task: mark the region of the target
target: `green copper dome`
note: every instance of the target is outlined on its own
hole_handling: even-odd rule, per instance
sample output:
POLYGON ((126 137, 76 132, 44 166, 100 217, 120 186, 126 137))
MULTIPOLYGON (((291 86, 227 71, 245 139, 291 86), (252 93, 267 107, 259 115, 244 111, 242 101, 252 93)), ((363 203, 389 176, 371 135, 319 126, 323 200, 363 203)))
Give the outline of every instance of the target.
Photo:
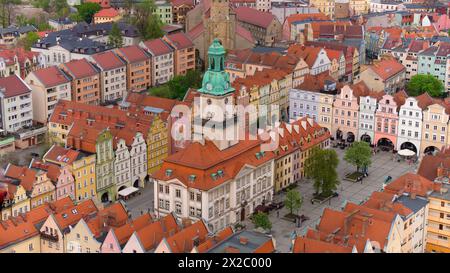
POLYGON ((208 68, 203 77, 202 86, 198 91, 203 93, 212 95, 221 96, 231 92, 235 91, 235 89, 231 87, 230 81, 228 73, 224 71, 224 61, 226 52, 224 48, 216 37, 211 45, 208 50, 208 68))

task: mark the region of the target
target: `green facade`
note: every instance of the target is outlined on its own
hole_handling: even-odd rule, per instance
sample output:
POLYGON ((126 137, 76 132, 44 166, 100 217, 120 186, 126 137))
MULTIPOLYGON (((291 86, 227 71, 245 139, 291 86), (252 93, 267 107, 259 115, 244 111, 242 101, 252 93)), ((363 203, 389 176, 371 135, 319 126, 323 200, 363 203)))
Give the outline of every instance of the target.
POLYGON ((113 137, 110 131, 108 129, 104 130, 98 135, 96 143, 96 172, 97 192, 97 196, 100 201, 115 201, 116 193, 117 190, 115 186, 114 179, 114 158, 113 141, 113 137), (107 199, 106 197, 105 193, 107 193, 107 199))

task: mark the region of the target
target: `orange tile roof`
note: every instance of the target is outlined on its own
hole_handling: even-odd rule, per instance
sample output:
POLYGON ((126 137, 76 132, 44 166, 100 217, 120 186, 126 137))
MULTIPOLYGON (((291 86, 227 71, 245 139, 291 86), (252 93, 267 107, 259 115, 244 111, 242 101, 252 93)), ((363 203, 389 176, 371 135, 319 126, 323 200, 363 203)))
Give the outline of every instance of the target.
POLYGON ((78 223, 79 220, 85 217, 94 213, 98 212, 98 209, 92 200, 88 199, 74 206, 69 207, 53 215, 57 224, 61 231, 78 223))
POLYGON ((348 246, 344 246, 338 245, 328 242, 305 237, 296 237, 293 247, 293 253, 352 253, 352 247, 348 246))
POLYGON ((94 17, 111 17, 111 18, 119 16, 121 14, 114 8, 105 8, 101 10, 94 14, 94 17))
POLYGON ((20 181, 20 185, 24 187, 26 191, 32 191, 34 185, 36 174, 37 172, 29 168, 22 166, 17 166, 9 163, 6 169, 5 176, 11 178, 16 179, 20 181))
POLYGON ((80 79, 97 75, 98 73, 97 69, 86 59, 81 59, 77 60, 72 60, 61 65, 61 68, 74 79, 80 79))
POLYGON ((288 53, 292 54, 296 56, 305 60, 309 67, 310 68, 313 66, 322 48, 318 47, 313 47, 297 44, 293 44, 295 45, 291 45, 288 49, 288 53))
POLYGON ((159 220, 152 223, 142 228, 137 231, 137 235, 142 245, 146 251, 150 251, 158 246, 162 239, 172 235, 179 231, 179 227, 173 214, 168 214, 159 220))
POLYGON ((431 191, 440 191, 440 184, 431 181, 425 178, 420 175, 411 173, 406 173, 387 185, 384 190, 386 192, 395 194, 400 195, 404 193, 415 194, 426 198, 431 191))
POLYGON ((184 253, 191 252, 194 246, 194 239, 198 239, 199 242, 202 243, 207 239, 208 229, 202 219, 185 228, 171 236, 166 239, 168 246, 172 253, 184 253))
POLYGON ((210 249, 216 245, 232 235, 233 235, 233 231, 231 227, 228 227, 220 231, 214 236, 209 238, 202 243, 197 246, 197 252, 200 253, 205 253, 210 249))
POLYGON ((25 214, 21 214, 17 217, 13 217, 6 221, 0 221, 0 249, 3 249, 16 243, 38 235, 39 231, 37 228, 37 224, 41 223, 46 220, 49 215, 53 213, 57 213, 74 206, 74 204, 70 197, 67 197, 51 203, 45 203, 41 206, 33 209, 25 214))
POLYGON ((148 225, 152 224, 153 220, 150 214, 146 213, 126 224, 116 228, 113 228, 113 231, 120 245, 122 246, 125 244, 135 231, 139 230, 147 226, 148 225))
POLYGON ((402 64, 397 61, 393 59, 384 59, 377 63, 369 66, 368 68, 375 72, 378 75, 384 80, 386 80, 406 70, 406 69, 402 64))
POLYGON ((80 153, 80 152, 76 151, 72 149, 62 147, 58 145, 54 144, 44 155, 43 158, 44 161, 51 161, 57 163, 70 165, 71 164, 77 159, 80 153))
POLYGON ((128 213, 126 209, 121 202, 117 202, 101 210, 99 210, 95 216, 91 218, 90 217, 85 220, 90 230, 94 235, 97 238, 101 236, 105 236, 109 229, 113 227, 119 227, 126 224, 128 217, 128 213))

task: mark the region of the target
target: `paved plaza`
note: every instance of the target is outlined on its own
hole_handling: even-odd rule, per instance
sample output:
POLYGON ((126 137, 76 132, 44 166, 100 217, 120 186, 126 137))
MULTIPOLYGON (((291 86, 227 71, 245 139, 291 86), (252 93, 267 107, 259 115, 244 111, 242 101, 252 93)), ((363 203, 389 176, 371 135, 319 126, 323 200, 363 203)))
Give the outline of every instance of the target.
MULTIPOLYGON (((362 184, 343 180, 345 174, 355 171, 355 167, 343 160, 345 150, 336 149, 340 160, 337 171, 341 182, 337 190, 339 196, 328 201, 322 204, 316 203, 312 205, 310 201, 314 192, 313 183, 306 180, 299 183, 297 187, 303 198, 303 203, 298 215, 303 214, 311 219, 304 222, 300 228, 296 228, 296 225, 292 221, 288 221, 280 218, 289 212, 287 208, 280 209, 279 218, 277 218, 277 211, 272 211, 269 216, 272 223, 272 234, 276 240, 276 247, 279 252, 289 252, 291 243, 291 234, 294 230, 299 234, 303 234, 308 227, 314 227, 319 221, 325 207, 336 209, 340 209, 346 200, 351 202, 358 203, 367 199, 373 191, 378 191, 382 189, 382 185, 386 176, 390 175, 394 179, 408 172, 416 172, 418 165, 414 164, 409 165, 407 162, 401 162, 393 161, 391 152, 380 152, 372 157, 372 164, 369 168, 369 176, 363 179, 362 184)), ((275 201, 284 201, 285 192, 274 197, 275 201)), ((253 224, 247 219, 244 224, 249 228, 253 228, 253 224)))

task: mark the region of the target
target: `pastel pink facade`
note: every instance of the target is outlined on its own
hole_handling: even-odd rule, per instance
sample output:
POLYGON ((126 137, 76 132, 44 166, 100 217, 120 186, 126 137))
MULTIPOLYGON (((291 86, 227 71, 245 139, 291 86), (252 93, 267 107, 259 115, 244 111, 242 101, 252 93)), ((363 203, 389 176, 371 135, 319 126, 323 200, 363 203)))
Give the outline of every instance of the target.
POLYGON ((374 143, 378 146, 378 142, 382 139, 387 139, 392 142, 394 148, 396 147, 397 137, 398 115, 398 111, 397 110, 399 106, 395 101, 393 96, 387 94, 382 97, 383 98, 379 101, 377 110, 375 116, 375 134, 374 143))
POLYGON ((438 32, 443 31, 450 29, 450 19, 448 15, 444 14, 442 14, 437 21, 433 24, 436 29, 438 32))
POLYGON ((340 94, 336 95, 336 98, 333 104, 334 113, 333 111, 332 131, 331 134, 336 139, 347 139, 353 135, 353 140, 358 134, 358 120, 359 110, 358 97, 354 93, 352 89, 346 84, 341 90, 340 94))
POLYGON ((73 200, 75 200, 74 181, 74 177, 73 177, 68 165, 65 166, 61 167, 60 168, 60 172, 56 185, 56 199, 58 200, 62 199, 66 197, 70 197, 73 200))
POLYGON ((100 250, 101 253, 121 253, 121 247, 114 232, 114 229, 110 229, 107 235, 104 240, 100 250))

